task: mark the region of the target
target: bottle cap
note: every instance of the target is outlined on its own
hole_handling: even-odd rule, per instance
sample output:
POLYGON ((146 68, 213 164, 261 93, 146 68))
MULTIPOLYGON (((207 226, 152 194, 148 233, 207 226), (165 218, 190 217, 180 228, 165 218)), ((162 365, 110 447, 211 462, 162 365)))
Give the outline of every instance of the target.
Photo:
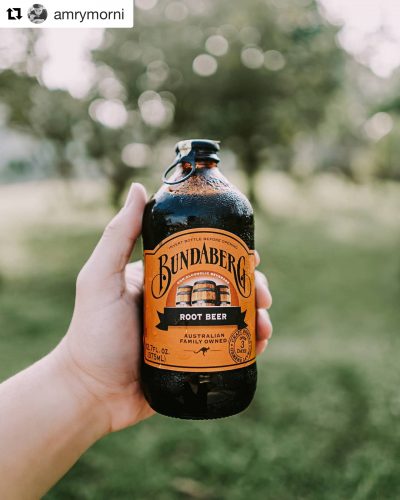
POLYGON ((220 160, 216 153, 220 150, 219 141, 216 141, 204 139, 192 139, 178 142, 176 145, 175 150, 177 155, 173 163, 165 170, 163 177, 163 181, 165 184, 172 185, 178 184, 188 179, 196 171, 196 162, 203 160, 212 160, 218 163, 220 160), (166 176, 180 163, 188 163, 191 165, 191 169, 189 173, 177 180, 171 181, 166 176))
POLYGON ((176 154, 181 153, 182 156, 186 156, 192 150, 196 151, 196 156, 203 154, 206 155, 211 153, 216 153, 220 150, 219 141, 217 141, 206 139, 192 139, 188 140, 179 141, 176 145, 175 150, 176 154))

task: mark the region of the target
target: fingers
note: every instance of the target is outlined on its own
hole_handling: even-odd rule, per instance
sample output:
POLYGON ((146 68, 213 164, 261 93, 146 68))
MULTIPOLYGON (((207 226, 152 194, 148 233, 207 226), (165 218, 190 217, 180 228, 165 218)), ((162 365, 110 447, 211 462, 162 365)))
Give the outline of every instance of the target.
POLYGON ((137 238, 141 231, 143 212, 147 197, 144 187, 140 184, 135 183, 131 185, 124 207, 123 207, 107 226, 102 236, 85 267, 95 271, 98 278, 106 278, 116 273, 121 273, 128 262, 137 238))
POLYGON ((264 340, 262 341, 257 341, 256 344, 256 354, 257 356, 263 353, 267 347, 269 342, 268 340, 264 340))
POLYGON ((264 274, 256 270, 255 273, 256 297, 256 304, 257 308, 269 309, 272 304, 272 297, 268 287, 267 279, 264 274))
POLYGON ((143 261, 136 261, 129 264, 125 267, 125 276, 126 286, 128 290, 132 293, 141 294, 143 290, 143 284, 144 274, 143 261))
POLYGON ((264 309, 258 309, 256 314, 257 334, 257 340, 268 340, 271 338, 273 329, 271 320, 268 312, 264 309))
POLYGON ((256 332, 257 330, 256 349, 256 354, 259 355, 265 350, 272 335, 273 328, 268 312, 264 309, 258 309, 256 318, 257 324, 256 332))
MULTIPOLYGON (((256 270, 255 273, 256 297, 257 316, 256 317, 256 354, 259 355, 265 350, 272 335, 272 329, 273 331, 271 320, 269 314, 266 309, 270 308, 272 304, 272 297, 270 293, 266 276, 261 272, 256 270)), ((260 258, 258 252, 256 252, 256 265, 260 263, 260 258)))

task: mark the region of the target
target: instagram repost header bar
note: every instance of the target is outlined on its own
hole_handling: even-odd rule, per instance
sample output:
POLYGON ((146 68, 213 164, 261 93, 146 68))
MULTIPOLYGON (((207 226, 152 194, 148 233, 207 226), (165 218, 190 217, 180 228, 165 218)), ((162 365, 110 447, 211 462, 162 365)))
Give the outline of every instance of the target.
POLYGON ((36 2, 32 0, 15 0, 11 1, 1 0, 0 13, 0 28, 132 28, 134 24, 134 0, 40 0, 36 2))

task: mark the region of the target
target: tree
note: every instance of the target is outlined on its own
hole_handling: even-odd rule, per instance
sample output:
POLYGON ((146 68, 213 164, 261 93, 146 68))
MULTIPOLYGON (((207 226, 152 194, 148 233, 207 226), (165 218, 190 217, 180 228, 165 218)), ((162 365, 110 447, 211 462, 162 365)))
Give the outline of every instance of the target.
POLYGON ((269 163, 289 170, 289 165, 280 165, 278 152, 285 149, 289 151, 295 134, 300 131, 314 131, 323 119, 327 103, 341 83, 343 56, 334 39, 335 31, 319 14, 314 2, 306 7, 291 3, 281 5, 272 1, 251 0, 244 9, 239 1, 203 2, 204 9, 199 12, 189 0, 169 16, 176 20, 165 19, 169 2, 161 1, 151 10, 138 12, 136 28, 132 31, 118 30, 110 31, 106 46, 94 54, 99 64, 107 64, 125 90, 125 104, 128 109, 142 111, 142 138, 146 138, 152 128, 154 138, 172 132, 182 137, 205 136, 219 138, 237 154, 248 177, 250 198, 255 201, 254 182, 256 174, 267 156, 269 163), (141 99, 157 99, 174 109, 172 123, 151 124, 143 115, 141 99), (197 75, 193 68, 193 63, 197 56, 206 54, 210 53, 198 61, 197 75), (212 74, 212 66, 218 69, 212 74))
POLYGON ((55 151, 54 158, 55 163, 54 168, 61 176, 67 178, 72 175, 73 165, 67 154, 69 144, 76 139, 74 128, 86 115, 86 111, 78 100, 73 98, 68 92, 57 90, 50 90, 39 85, 37 78, 23 74, 18 74, 11 70, 0 73, 1 100, 8 110, 8 125, 28 133, 44 141, 50 142, 55 151))

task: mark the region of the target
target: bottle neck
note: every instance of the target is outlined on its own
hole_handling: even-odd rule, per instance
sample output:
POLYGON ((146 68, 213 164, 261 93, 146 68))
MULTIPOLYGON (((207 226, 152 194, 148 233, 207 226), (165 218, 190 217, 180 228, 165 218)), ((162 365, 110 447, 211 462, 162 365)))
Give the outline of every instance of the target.
MULTIPOLYGON (((209 169, 212 168, 218 168, 218 162, 212 159, 203 159, 195 162, 196 170, 196 171, 209 169)), ((183 162, 181 165, 181 169, 186 172, 192 168, 192 165, 188 162, 183 162)))
MULTIPOLYGON (((234 189, 234 188, 224 176, 218 167, 218 162, 213 159, 202 159, 195 162, 195 168, 192 174, 185 180, 172 185, 163 184, 161 188, 161 192, 169 191, 169 193, 182 194, 205 195, 212 195, 234 189)), ((177 167, 169 180, 174 181, 178 181, 188 175, 192 170, 192 165, 187 161, 177 165, 177 167)))

